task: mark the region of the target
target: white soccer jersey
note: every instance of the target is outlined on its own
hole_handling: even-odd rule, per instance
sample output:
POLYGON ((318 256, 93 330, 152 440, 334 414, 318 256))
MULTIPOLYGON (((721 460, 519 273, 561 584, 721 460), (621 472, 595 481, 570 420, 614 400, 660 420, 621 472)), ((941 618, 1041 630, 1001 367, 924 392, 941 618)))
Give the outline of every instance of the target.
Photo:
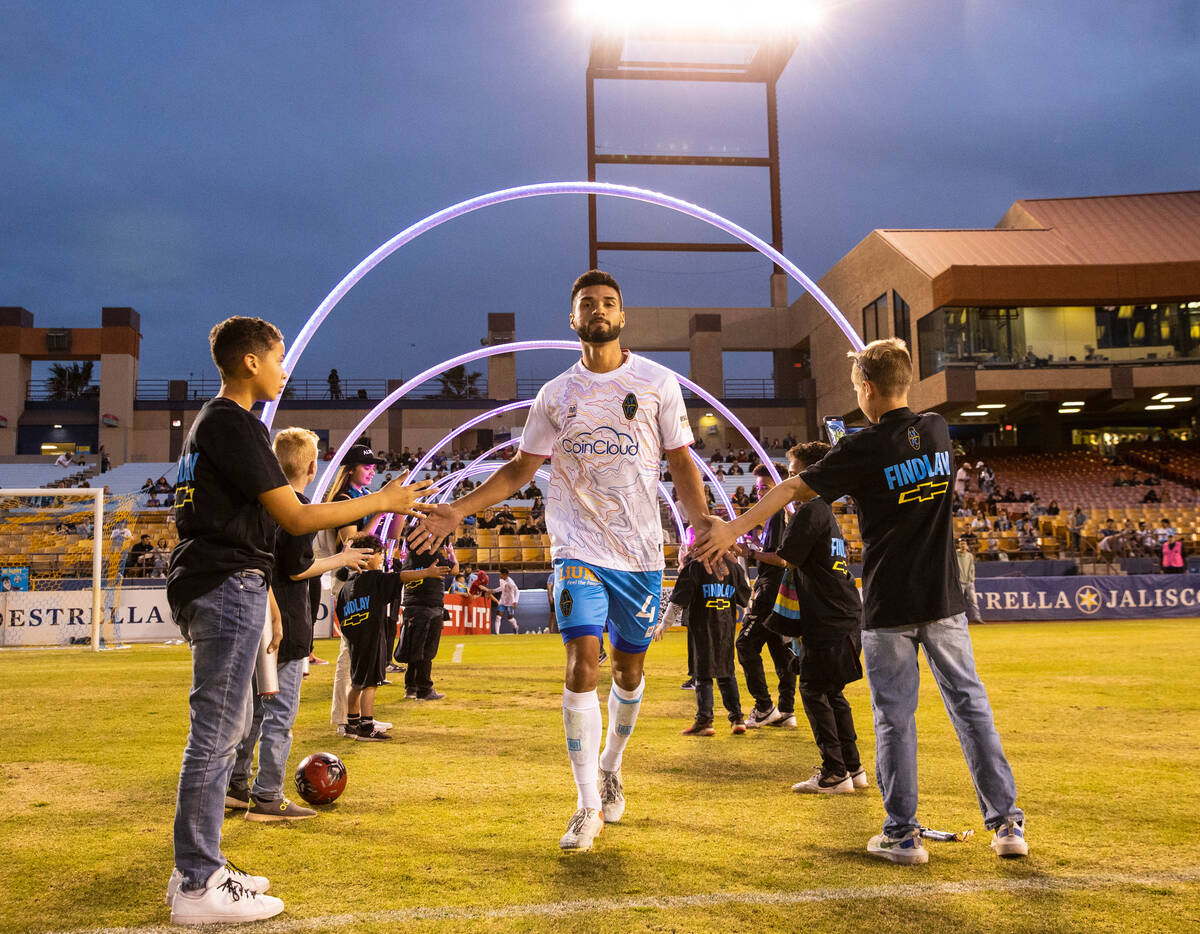
POLYGON ((603 375, 587 370, 580 362, 542 387, 529 413, 519 447, 530 454, 551 457, 551 479, 546 501, 546 517, 553 559, 575 559, 613 570, 648 571, 664 569, 663 540, 657 489, 662 452, 688 446, 694 441, 678 381, 674 375, 627 351, 623 365, 603 375))

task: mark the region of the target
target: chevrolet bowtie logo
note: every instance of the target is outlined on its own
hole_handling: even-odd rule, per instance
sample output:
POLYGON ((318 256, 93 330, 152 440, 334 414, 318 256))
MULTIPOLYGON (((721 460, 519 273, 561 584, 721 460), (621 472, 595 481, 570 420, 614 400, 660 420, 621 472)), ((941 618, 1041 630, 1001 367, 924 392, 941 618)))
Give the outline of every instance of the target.
POLYGON ((925 481, 914 488, 902 491, 897 502, 902 504, 914 501, 929 501, 946 492, 948 487, 948 481, 935 482, 931 481, 925 481))
POLYGON ((848 570, 847 561, 839 559, 832 564, 832 571, 847 574, 848 570))
POLYGON ((360 612, 348 616, 342 623, 342 627, 350 627, 362 624, 366 622, 368 618, 368 612, 360 612))
POLYGON ((719 598, 715 598, 707 601, 705 606, 719 611, 729 609, 731 605, 729 599, 719 598))
POLYGON ((194 504, 194 486, 183 486, 176 489, 175 502, 176 508, 188 504, 194 504))

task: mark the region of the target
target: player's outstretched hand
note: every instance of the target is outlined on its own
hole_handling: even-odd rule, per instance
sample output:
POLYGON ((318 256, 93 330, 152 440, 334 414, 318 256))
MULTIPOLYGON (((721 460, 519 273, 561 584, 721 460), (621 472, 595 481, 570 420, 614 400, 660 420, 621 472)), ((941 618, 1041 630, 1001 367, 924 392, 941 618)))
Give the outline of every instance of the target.
POLYGON ((410 545, 419 553, 428 553, 440 547, 443 541, 452 535, 456 529, 460 518, 456 509, 449 504, 424 505, 421 517, 407 539, 410 545))
POLYGON ((385 485, 380 491, 378 495, 385 497, 383 512, 390 512, 407 515, 421 515, 429 508, 428 504, 419 502, 420 497, 431 489, 434 480, 429 479, 410 484, 405 484, 409 475, 406 471, 385 485))
POLYGON ((349 539, 343 549, 342 556, 345 567, 355 571, 363 571, 367 569, 369 556, 373 553, 368 549, 352 548, 349 539))

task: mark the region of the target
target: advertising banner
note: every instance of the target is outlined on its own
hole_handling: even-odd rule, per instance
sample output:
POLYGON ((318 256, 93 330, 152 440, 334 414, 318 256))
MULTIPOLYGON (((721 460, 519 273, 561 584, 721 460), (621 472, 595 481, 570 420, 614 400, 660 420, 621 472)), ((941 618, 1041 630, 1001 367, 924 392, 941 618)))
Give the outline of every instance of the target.
POLYGON ((1180 574, 1173 575, 1090 576, 976 579, 975 586, 982 618, 986 621, 1030 621, 1045 620, 1178 618, 1200 617, 1200 576, 1180 574))

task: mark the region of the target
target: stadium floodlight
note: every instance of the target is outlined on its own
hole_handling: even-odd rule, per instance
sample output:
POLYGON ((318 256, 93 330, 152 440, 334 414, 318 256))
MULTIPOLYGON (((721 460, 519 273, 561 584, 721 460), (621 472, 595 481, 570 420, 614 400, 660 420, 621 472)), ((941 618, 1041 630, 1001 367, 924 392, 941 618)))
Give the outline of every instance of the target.
POLYGON ((1006 404, 1002 403, 988 403, 984 404, 979 404, 977 407, 980 409, 1002 409, 1006 408, 1006 404))
POLYGON ((1166 404, 1160 403, 1158 404, 1150 404, 1145 406, 1145 410, 1148 411, 1171 410, 1175 408, 1175 404, 1166 404))
POLYGON ((1058 409, 1058 414, 1076 414, 1082 411, 1077 407, 1064 407, 1058 409))
POLYGON ((1179 396, 1175 397, 1166 397, 1162 399, 1163 403, 1186 403, 1191 402, 1193 397, 1189 396, 1179 396))
POLYGON ((972 410, 960 412, 960 415, 964 417, 973 417, 986 416, 990 413, 986 412, 988 411, 972 410))
POLYGON ((1060 403, 1060 405, 1066 407, 1083 407, 1086 403, 1083 401, 1068 401, 1060 403))
POLYGON ((579 16, 598 28, 687 32, 735 36, 751 33, 780 32, 814 28, 823 20, 824 6, 815 0, 577 0, 576 6, 579 16))
POLYGON ((1151 398, 1154 400, 1160 400, 1164 398, 1169 395, 1169 392, 1164 391, 1156 394, 1151 398))

